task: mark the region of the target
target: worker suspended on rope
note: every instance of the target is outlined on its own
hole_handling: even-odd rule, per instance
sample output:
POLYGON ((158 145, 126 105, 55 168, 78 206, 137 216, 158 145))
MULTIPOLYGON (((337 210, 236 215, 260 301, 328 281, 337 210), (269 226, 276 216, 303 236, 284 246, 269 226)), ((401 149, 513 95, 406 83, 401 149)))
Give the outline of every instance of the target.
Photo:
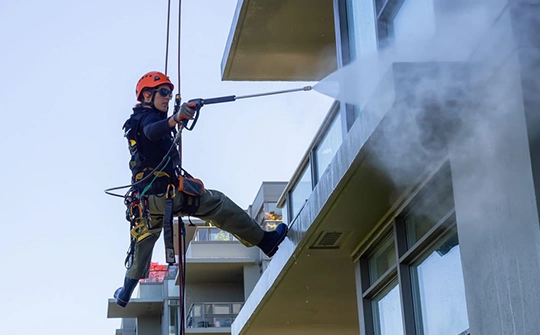
POLYGON ((248 214, 225 195, 217 190, 205 189, 201 181, 193 178, 180 167, 180 156, 177 150, 171 150, 174 145, 175 128, 178 123, 193 119, 196 112, 185 103, 171 116, 167 115, 174 85, 166 75, 160 72, 154 71, 143 75, 136 85, 136 97, 139 102, 133 109, 133 113, 123 126, 128 140, 131 155, 130 166, 133 186, 126 196, 127 215, 132 223, 131 231, 132 241, 127 261, 129 265, 124 280, 124 285, 115 291, 114 297, 118 305, 125 307, 129 301, 132 293, 140 279, 148 278, 153 249, 156 242, 160 235, 168 216, 177 215, 192 215, 212 223, 218 227, 234 235, 247 247, 257 246, 269 257, 274 255, 287 233, 287 225, 281 224, 273 231, 269 232, 262 229, 248 214))

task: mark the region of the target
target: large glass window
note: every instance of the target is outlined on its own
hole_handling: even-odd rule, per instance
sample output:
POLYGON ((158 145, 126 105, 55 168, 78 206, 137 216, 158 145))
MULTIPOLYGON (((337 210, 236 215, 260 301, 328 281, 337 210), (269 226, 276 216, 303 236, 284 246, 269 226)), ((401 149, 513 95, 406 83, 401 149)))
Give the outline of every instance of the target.
POLYGON ((450 235, 439 242, 436 247, 428 252, 425 257, 413 265, 413 274, 415 286, 415 297, 421 312, 417 314, 417 327, 423 330, 422 334, 426 335, 449 334, 459 334, 468 329, 468 321, 465 294, 457 232, 453 231, 450 235))
POLYGON ((433 0, 404 0, 401 6, 394 9, 394 15, 388 22, 388 35, 394 39, 395 43, 400 44, 411 44, 409 43, 425 40, 431 38, 435 32, 435 17, 433 0))
POLYGON ((362 289, 362 308, 365 322, 361 333, 390 334, 404 334, 404 332, 421 335, 460 334, 469 329, 465 294, 454 207, 450 168, 447 162, 431 178, 414 197, 396 219, 383 227, 375 236, 381 236, 370 243, 359 259, 359 282, 362 289))
POLYGON ((402 310, 397 269, 397 253, 395 243, 395 237, 392 230, 385 234, 366 251, 365 255, 361 257, 360 264, 361 272, 364 272, 362 283, 363 292, 362 297, 364 302, 362 306, 371 306, 365 311, 367 320, 366 328, 361 330, 361 333, 366 333, 380 335, 400 335, 404 334, 402 323, 402 310))
POLYGON ((417 200, 412 203, 404 216, 404 220, 407 236, 407 243, 410 248, 426 234, 448 213, 453 209, 454 205, 450 174, 447 171, 446 175, 442 176, 438 182, 432 183, 425 188, 423 193, 417 197, 417 200))
POLYGON ((296 185, 290 194, 291 202, 291 210, 293 219, 297 215, 304 204, 311 194, 312 192, 311 169, 311 165, 312 164, 308 163, 296 185))
POLYGON ((416 44, 420 41, 424 41, 433 37, 436 29, 435 22, 435 11, 434 0, 404 0, 392 1, 376 0, 375 15, 377 19, 377 34, 379 47, 384 47, 388 45, 392 42, 398 45, 407 45, 416 44))
MULTIPOLYGON (((375 12, 378 42, 379 47, 384 47, 390 44, 411 48, 412 43, 417 47, 425 43, 439 42, 443 40, 452 41, 459 40, 463 49, 467 44, 477 45, 469 38, 480 32, 476 19, 471 19, 470 13, 474 11, 475 2, 467 0, 398 0, 392 1, 376 0, 375 12), (453 35, 457 31, 468 31, 468 35, 453 35), (437 32, 445 36, 441 39, 436 37, 437 32)), ((439 44, 433 44, 433 49, 439 44)))
POLYGON ((383 291, 380 295, 376 296, 372 303, 373 303, 375 332, 376 335, 400 335, 404 334, 401 309, 401 304, 397 282, 396 280, 387 290, 383 291))
POLYGON ((396 264, 396 251, 395 246, 392 235, 385 240, 382 244, 368 260, 369 268, 370 283, 373 284, 384 274, 391 268, 396 264))
POLYGON ((179 331, 179 301, 177 300, 169 300, 168 304, 169 306, 169 335, 176 335, 179 331))
POLYGON ((347 0, 347 16, 349 40, 350 58, 352 62, 360 57, 374 54, 377 50, 377 41, 376 22, 374 14, 374 1, 369 1, 347 0))
POLYGON ((317 179, 321 179, 320 178, 328 166, 335 155, 337 151, 341 145, 342 141, 342 130, 340 121, 340 115, 336 114, 331 124, 322 140, 318 146, 315 152, 315 158, 317 170, 317 179))
POLYGON ((231 234, 219 228, 213 228, 199 227, 196 232, 194 241, 236 241, 235 237, 231 234))

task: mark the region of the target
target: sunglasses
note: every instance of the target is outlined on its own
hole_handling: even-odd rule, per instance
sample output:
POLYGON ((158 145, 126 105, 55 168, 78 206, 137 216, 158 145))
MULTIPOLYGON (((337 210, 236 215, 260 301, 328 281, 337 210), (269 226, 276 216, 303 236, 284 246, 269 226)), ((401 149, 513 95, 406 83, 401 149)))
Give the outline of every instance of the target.
POLYGON ((170 89, 166 88, 160 88, 162 89, 158 89, 154 90, 154 92, 158 92, 161 96, 166 97, 168 96, 170 100, 171 99, 172 99, 173 92, 170 89))

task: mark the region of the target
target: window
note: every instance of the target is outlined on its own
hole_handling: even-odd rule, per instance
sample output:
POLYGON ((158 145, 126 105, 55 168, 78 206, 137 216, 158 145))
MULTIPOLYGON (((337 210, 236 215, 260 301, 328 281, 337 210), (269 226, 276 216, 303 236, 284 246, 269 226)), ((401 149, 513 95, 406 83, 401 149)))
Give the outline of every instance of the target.
POLYGON ((270 230, 274 229, 277 225, 276 221, 283 221, 283 213, 282 209, 277 207, 277 202, 264 202, 260 210, 254 220, 261 225, 265 229, 270 230))
POLYGON ((360 278, 360 285, 362 289, 362 312, 364 319, 362 333, 387 334, 401 334, 408 333, 421 335, 458 334, 468 331, 468 322, 458 237, 454 211, 454 207, 450 168, 447 162, 440 169, 417 194, 400 214, 376 236, 383 236, 374 241, 359 258, 360 278))
POLYGON ((380 278, 390 269, 396 264, 396 251, 395 246, 392 235, 387 238, 382 244, 380 248, 375 252, 373 256, 368 259, 370 282, 372 285, 380 278))
POLYGON ((405 44, 416 43, 420 40, 425 40, 433 37, 435 30, 435 21, 434 0, 376 0, 377 35, 379 42, 379 47, 389 46, 390 40, 397 44, 405 44))
POLYGON ((375 335, 399 335, 404 334, 402 321, 401 304, 397 282, 396 280, 387 290, 383 292, 373 300, 374 319, 375 331, 375 335))
POLYGON ((395 243, 395 237, 393 231, 389 230, 370 248, 360 259, 360 267, 362 274, 361 284, 363 291, 362 296, 366 322, 365 327, 360 333, 382 335, 400 335, 404 334, 402 326, 402 310, 397 269, 397 255, 395 243))
POLYGON ((179 330, 179 301, 177 300, 169 300, 168 304, 169 306, 169 335, 176 335, 179 330))
POLYGON ((317 181, 321 177, 335 155, 337 151, 341 145, 342 141, 342 130, 340 122, 340 115, 336 114, 330 126, 326 131, 326 133, 315 151, 315 161, 317 169, 317 181))
POLYGON ((347 15, 349 42, 350 58, 351 62, 363 56, 370 55, 377 51, 376 26, 376 21, 374 15, 374 1, 369 1, 347 0, 347 15))
POLYGON ((196 229, 195 241, 236 241, 236 238, 231 234, 219 228, 200 227, 196 229))
POLYGON ((308 163, 303 172, 300 178, 290 194, 292 219, 297 215, 304 204, 311 194, 312 190, 311 173, 311 165, 312 164, 308 163))
POLYGON ((460 257, 459 244, 456 230, 454 228, 449 235, 441 240, 435 248, 426 253, 424 257, 412 265, 415 288, 414 297, 421 309, 416 318, 417 326, 425 335, 448 334, 459 334, 468 328, 468 322, 463 279, 460 257))
MULTIPOLYGON (((471 25, 470 33, 475 34, 474 30, 478 28, 477 21, 471 19, 470 13, 474 8, 474 2, 466 0, 375 0, 375 14, 379 47, 384 47, 390 44, 390 40, 397 45, 406 45, 424 43, 433 40, 437 31, 442 31, 446 39, 450 41, 454 40, 458 36, 451 36, 454 31, 466 31, 463 25, 471 25)), ((459 40, 463 41, 466 39, 461 32, 459 40)))
POLYGON ((397 44, 403 43, 407 44, 413 41, 425 40, 431 38, 435 32, 435 17, 433 0, 406 0, 401 2, 401 6, 397 6, 394 10, 394 15, 387 22, 387 32, 389 37, 391 36, 397 44))
POLYGON ((441 181, 425 187, 424 192, 417 197, 412 205, 409 206, 408 210, 403 219, 407 236, 407 245, 411 247, 434 227, 441 218, 451 211, 454 206, 453 199, 453 195, 451 191, 451 179, 449 175, 445 175, 441 181))

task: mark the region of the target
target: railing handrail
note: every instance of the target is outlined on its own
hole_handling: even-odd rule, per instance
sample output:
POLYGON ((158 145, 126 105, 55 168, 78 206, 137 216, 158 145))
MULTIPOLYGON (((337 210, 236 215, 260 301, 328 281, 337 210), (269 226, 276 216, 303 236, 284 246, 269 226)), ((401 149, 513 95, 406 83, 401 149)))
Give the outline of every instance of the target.
MULTIPOLYGON (((221 304, 227 304, 232 306, 234 304, 240 304, 242 305, 246 302, 241 302, 237 301, 239 302, 192 302, 189 307, 187 315, 189 315, 189 314, 195 305, 204 305, 221 304)), ((235 313, 231 313, 229 314, 233 314, 235 313)))
POLYGON ((220 327, 217 324, 218 321, 229 320, 229 325, 224 325, 228 327, 235 320, 239 313, 233 311, 233 305, 238 304, 240 305, 240 309, 242 308, 245 302, 192 302, 185 317, 186 322, 190 328, 197 328, 220 327), (203 305, 228 305, 230 313, 207 313, 203 305), (197 316, 191 315, 195 306, 200 306, 200 315, 197 316), (197 326, 191 323, 197 322, 197 326), (218 319, 217 322, 213 319, 218 319), (200 325, 202 322, 202 326, 200 325))
POLYGON ((237 238, 232 234, 218 227, 212 226, 198 226, 197 228, 196 226, 191 242, 236 242, 237 238), (207 230, 214 229, 219 231, 219 233, 222 233, 230 237, 232 238, 228 240, 213 240, 209 238, 210 234, 207 237, 207 239, 200 240, 197 232, 204 229, 207 230))
POLYGON ((201 304, 231 304, 229 305, 236 304, 243 304, 246 302, 240 301, 230 301, 222 302, 218 301, 214 301, 212 302, 192 302, 190 305, 190 310, 194 305, 201 304))

